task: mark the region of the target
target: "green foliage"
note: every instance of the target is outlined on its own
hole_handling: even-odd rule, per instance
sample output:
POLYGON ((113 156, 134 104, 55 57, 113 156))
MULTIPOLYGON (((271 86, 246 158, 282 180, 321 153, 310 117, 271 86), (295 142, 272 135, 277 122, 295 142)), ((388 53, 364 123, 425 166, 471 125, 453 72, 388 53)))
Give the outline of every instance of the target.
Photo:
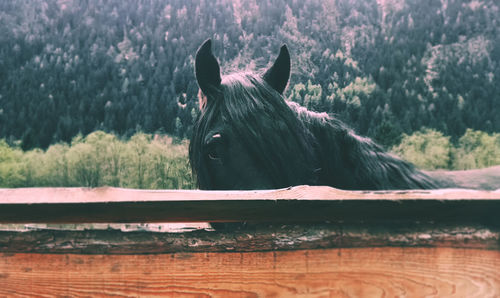
POLYGON ((411 135, 403 134, 402 140, 400 144, 392 148, 392 151, 403 158, 413 163, 420 168, 429 170, 438 169, 464 170, 489 167, 496 165, 500 165, 500 133, 488 134, 484 132, 470 129, 467 129, 465 134, 459 138, 458 143, 454 146, 450 141, 450 137, 445 136, 440 132, 430 129, 424 129, 411 135))
POLYGON ((420 168, 429 170, 440 169, 446 169, 450 167, 450 160, 452 149, 450 138, 445 136, 440 132, 430 129, 424 129, 411 135, 404 134, 400 144, 392 148, 392 151, 404 159, 411 162, 420 168))
MULTIPOLYGON (((5 140, 0 139, 0 187, 70 187, 77 186, 90 187, 109 186, 146 189, 192 189, 196 187, 188 162, 188 142, 167 136, 136 133, 127 140, 122 140, 113 135, 98 130, 84 137, 79 135, 72 139, 71 145, 61 143, 52 145, 45 151, 38 149, 23 151, 15 146, 9 146, 5 140)), ((400 143, 392 148, 392 152, 413 163, 420 168, 429 170, 440 169, 467 169, 487 167, 500 164, 500 134, 488 134, 484 132, 468 129, 455 146, 450 142, 450 138, 433 129, 424 129, 411 135, 404 134, 400 137, 390 123, 383 122, 378 133, 388 146, 396 140, 402 139, 400 143)))
POLYGON ((454 167, 456 169, 461 169, 482 168, 500 164, 500 133, 488 134, 484 132, 467 129, 465 134, 459 139, 459 147, 455 150, 454 167))
POLYGON ((311 108, 315 106, 318 106, 321 101, 322 95, 322 89, 321 85, 312 83, 309 79, 306 86, 307 92, 304 97, 304 104, 306 107, 311 108))
POLYGON ((22 185, 24 181, 24 177, 21 173, 21 166, 20 164, 22 156, 22 152, 18 149, 12 148, 3 140, 0 139, 0 187, 18 187, 22 185))
POLYGON ((344 88, 337 90, 336 97, 340 99, 341 101, 359 108, 361 106, 361 102, 360 97, 366 97, 370 95, 376 88, 376 84, 372 81, 367 78, 356 77, 354 81, 350 83, 344 88))
POLYGON ((36 149, 24 152, 19 149, 10 147, 4 140, 0 140, 0 187, 82 186, 87 187, 109 186, 150 189, 190 189, 195 187, 191 174, 187 155, 188 145, 186 141, 174 142, 172 137, 139 133, 134 135, 127 141, 120 140, 114 135, 100 131, 96 131, 84 137, 80 136, 75 137, 70 145, 61 143, 50 146, 46 151, 36 149))
POLYGON ((306 85, 299 83, 295 85, 292 89, 289 99, 305 106, 309 108, 313 108, 318 106, 321 102, 322 96, 322 89, 321 85, 312 83, 311 80, 308 80, 306 85))
POLYGON ((395 145, 400 143, 402 138, 401 133, 391 122, 387 121, 383 121, 380 125, 376 127, 374 137, 378 144, 382 145, 385 148, 390 148, 395 145))
POLYGON ((300 104, 303 104, 304 97, 306 92, 306 87, 304 84, 300 83, 296 84, 291 89, 291 94, 289 98, 292 101, 296 102, 300 104))

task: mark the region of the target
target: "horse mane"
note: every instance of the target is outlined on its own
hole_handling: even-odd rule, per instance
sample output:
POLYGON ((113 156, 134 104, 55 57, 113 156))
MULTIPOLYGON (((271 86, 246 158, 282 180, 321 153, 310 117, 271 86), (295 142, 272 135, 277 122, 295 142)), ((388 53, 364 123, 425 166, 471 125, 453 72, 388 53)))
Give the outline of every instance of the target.
POLYGON ((318 185, 331 185, 343 189, 355 190, 382 189, 431 189, 440 187, 437 182, 416 168, 411 164, 386 151, 370 139, 357 135, 352 129, 336 118, 326 113, 319 113, 310 111, 294 102, 288 102, 289 107, 293 110, 315 137, 315 141, 319 144, 317 153, 322 166, 318 173, 318 185))

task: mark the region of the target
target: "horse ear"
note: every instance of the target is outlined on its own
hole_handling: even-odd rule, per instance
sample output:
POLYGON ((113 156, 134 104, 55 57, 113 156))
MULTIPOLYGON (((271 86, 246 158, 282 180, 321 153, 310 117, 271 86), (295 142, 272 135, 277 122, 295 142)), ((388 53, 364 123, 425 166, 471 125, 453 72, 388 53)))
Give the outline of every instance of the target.
POLYGON ((263 78, 268 84, 281 94, 282 94, 289 80, 290 72, 291 65, 289 52, 286 45, 283 45, 280 49, 279 55, 273 65, 264 73, 263 78))
POLYGON ((195 62, 195 75, 199 86, 202 91, 205 95, 209 94, 220 86, 221 82, 220 69, 218 61, 212 53, 211 46, 211 39, 207 39, 201 46, 198 50, 196 55, 195 62))

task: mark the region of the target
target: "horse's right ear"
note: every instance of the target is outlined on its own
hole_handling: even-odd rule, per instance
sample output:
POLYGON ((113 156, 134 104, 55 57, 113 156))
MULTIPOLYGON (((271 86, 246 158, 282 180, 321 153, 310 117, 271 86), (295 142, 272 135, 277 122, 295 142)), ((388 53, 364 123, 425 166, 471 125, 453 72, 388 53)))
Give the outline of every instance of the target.
POLYGON ((207 39, 201 46, 198 50, 196 55, 195 62, 195 75, 199 86, 202 92, 207 95, 218 89, 221 83, 220 69, 219 64, 217 60, 212 53, 211 46, 211 40, 207 39))
POLYGON ((278 57, 272 66, 264 73, 263 78, 266 82, 278 92, 282 94, 288 82, 290 74, 291 63, 290 60, 289 52, 286 45, 283 45, 280 49, 278 57))

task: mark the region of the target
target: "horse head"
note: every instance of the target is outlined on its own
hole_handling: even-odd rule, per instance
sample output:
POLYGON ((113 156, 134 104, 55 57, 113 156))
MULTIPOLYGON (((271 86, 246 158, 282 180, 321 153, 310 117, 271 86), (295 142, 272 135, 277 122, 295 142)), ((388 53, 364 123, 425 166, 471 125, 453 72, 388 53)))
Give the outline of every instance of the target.
POLYGON ((191 165, 201 189, 261 189, 286 187, 292 185, 314 183, 314 170, 316 162, 314 155, 314 137, 293 112, 283 98, 283 93, 288 83, 291 63, 287 47, 283 44, 273 65, 264 71, 255 73, 239 72, 221 75, 219 63, 211 51, 211 40, 206 40, 197 52, 195 62, 195 74, 200 89, 199 96, 201 113, 195 125, 189 151, 191 165))

